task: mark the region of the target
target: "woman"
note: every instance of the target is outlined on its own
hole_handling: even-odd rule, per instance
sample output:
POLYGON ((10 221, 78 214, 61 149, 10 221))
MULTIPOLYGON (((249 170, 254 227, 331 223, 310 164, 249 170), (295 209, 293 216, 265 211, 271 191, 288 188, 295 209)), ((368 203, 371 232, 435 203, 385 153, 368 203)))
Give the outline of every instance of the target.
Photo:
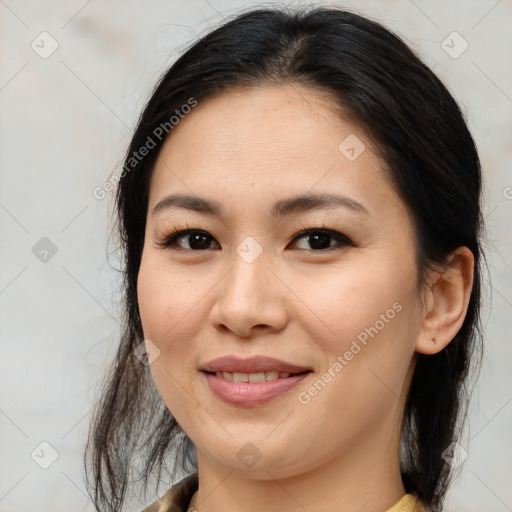
POLYGON ((453 456, 466 414, 470 364, 478 356, 480 291, 481 169, 475 146, 457 104, 442 83, 399 38, 375 22, 341 9, 312 8, 293 12, 277 9, 257 10, 238 16, 196 42, 163 76, 142 113, 120 174, 116 202, 125 266, 126 322, 117 357, 92 423, 87 452, 91 457, 89 487, 98 510, 121 510, 136 458, 140 462, 143 485, 170 460, 188 475, 146 508, 146 512, 179 510, 356 511, 440 510, 456 463, 453 456))

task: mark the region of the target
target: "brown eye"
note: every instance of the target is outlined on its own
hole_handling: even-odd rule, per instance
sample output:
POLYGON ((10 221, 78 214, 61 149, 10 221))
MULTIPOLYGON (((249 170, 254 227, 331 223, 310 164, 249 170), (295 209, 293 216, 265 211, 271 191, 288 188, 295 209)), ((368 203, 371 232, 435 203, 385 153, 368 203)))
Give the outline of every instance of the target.
POLYGON ((165 247, 172 247, 177 246, 179 251, 180 249, 187 250, 200 251, 210 249, 210 245, 214 238, 206 232, 192 229, 188 229, 175 232, 169 236, 166 237, 162 242, 158 242, 158 245, 165 247), (183 239, 185 242, 185 247, 178 241, 183 239))
POLYGON ((311 248, 305 247, 298 247, 302 250, 316 250, 314 251, 330 249, 337 244, 341 246, 354 246, 353 242, 344 235, 336 231, 317 228, 311 228, 302 231, 294 238, 293 242, 303 239, 306 241, 305 245, 309 244, 311 248))

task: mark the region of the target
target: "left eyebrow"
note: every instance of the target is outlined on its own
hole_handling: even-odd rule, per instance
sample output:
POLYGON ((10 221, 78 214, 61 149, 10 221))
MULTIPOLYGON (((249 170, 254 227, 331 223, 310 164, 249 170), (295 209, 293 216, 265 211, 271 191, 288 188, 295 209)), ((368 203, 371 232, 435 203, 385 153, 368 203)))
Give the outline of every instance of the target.
POLYGON ((279 201, 272 206, 271 213, 274 216, 282 216, 294 213, 303 212, 316 209, 324 209, 336 207, 344 207, 356 212, 368 214, 368 210, 359 202, 345 195, 325 193, 326 194, 306 194, 279 201))
MULTIPOLYGON (((269 213, 273 216, 283 216, 295 213, 300 213, 312 210, 325 209, 336 207, 343 207, 358 213, 369 214, 368 209, 359 202, 354 199, 344 195, 338 194, 325 193, 321 194, 305 194, 278 201, 271 208, 269 213)), ((202 197, 178 194, 168 196, 163 199, 154 207, 152 215, 164 209, 175 207, 182 208, 212 215, 222 216, 222 208, 220 203, 202 197)))

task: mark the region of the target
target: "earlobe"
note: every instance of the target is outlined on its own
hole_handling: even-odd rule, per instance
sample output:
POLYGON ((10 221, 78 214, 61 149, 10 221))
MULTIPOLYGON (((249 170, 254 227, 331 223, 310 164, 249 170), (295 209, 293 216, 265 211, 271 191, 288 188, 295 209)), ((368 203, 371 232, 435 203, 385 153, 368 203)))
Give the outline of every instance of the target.
POLYGON ((466 314, 473 285, 474 267, 474 258, 472 252, 466 247, 460 247, 451 253, 442 269, 433 270, 427 282, 424 294, 424 307, 422 312, 421 323, 415 347, 417 352, 429 355, 436 354, 445 348, 453 339, 462 326, 466 314))

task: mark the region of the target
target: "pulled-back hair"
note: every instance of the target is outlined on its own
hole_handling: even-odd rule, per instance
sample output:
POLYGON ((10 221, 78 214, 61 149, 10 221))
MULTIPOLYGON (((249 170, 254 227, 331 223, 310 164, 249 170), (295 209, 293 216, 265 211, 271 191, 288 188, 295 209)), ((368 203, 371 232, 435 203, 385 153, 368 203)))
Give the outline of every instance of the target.
POLYGON ((365 130, 387 167, 391 181, 410 213, 415 227, 419 285, 423 285, 427 270, 435 264, 443 264, 449 252, 466 245, 474 255, 474 282, 464 323, 452 341, 436 355, 418 355, 405 407, 401 441, 401 474, 406 491, 416 494, 424 504, 440 511, 453 471, 442 454, 461 434, 467 414, 473 362, 480 362, 481 345, 480 308, 482 255, 480 241, 482 227, 481 200, 481 169, 478 154, 459 107, 447 88, 399 37, 374 21, 341 9, 312 7, 293 10, 284 8, 258 9, 236 16, 195 42, 163 75, 142 112, 123 165, 116 196, 117 227, 123 258, 124 296, 124 324, 117 355, 103 386, 102 396, 93 415, 85 457, 89 490, 98 511, 120 511, 127 491, 135 457, 142 461, 140 476, 146 490, 149 479, 160 472, 172 456, 172 475, 177 468, 196 467, 194 446, 157 394, 149 369, 134 356, 134 348, 144 340, 138 305, 137 278, 142 255, 151 173, 165 137, 154 137, 173 115, 192 100, 199 103, 215 93, 239 86, 255 87, 266 84, 304 84, 316 90, 330 93, 346 116, 365 130), (149 137, 156 143, 144 158, 133 160, 133 154, 146 145, 149 137))

